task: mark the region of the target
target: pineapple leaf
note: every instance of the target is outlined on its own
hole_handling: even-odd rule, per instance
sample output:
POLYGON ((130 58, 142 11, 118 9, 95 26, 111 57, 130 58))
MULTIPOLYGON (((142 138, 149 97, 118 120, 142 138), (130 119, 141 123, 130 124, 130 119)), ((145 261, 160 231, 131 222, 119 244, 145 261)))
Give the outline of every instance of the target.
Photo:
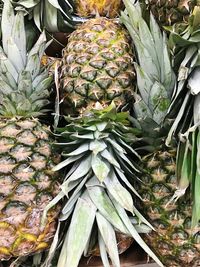
MULTIPOLYGON (((66 167, 73 162, 78 160, 84 155, 80 154, 79 155, 71 157, 68 158, 59 163, 54 167, 53 168, 52 170, 55 171, 57 171, 65 167, 66 167)), ((66 145, 65 143, 64 145, 66 145)))
POLYGON ((67 219, 68 217, 69 212, 74 210, 74 207, 77 201, 81 195, 81 191, 79 191, 79 192, 75 194, 73 192, 73 197, 70 197, 70 198, 67 202, 65 206, 63 207, 61 216, 60 216, 59 220, 61 221, 65 221, 66 219, 65 215, 67 215, 67 219))
POLYGON ((31 71, 29 72, 33 75, 32 76, 33 81, 39 73, 41 69, 40 64, 42 56, 44 53, 46 42, 46 37, 44 32, 42 32, 42 33, 33 47, 30 51, 28 55, 26 69, 26 71, 31 71))
POLYGON ((24 12, 20 11, 18 11, 15 17, 15 20, 12 29, 12 37, 14 42, 18 48, 20 53, 21 59, 22 57, 23 66, 25 66, 26 62, 26 49, 27 51, 26 44, 26 35, 24 23, 24 12))
MULTIPOLYGON (((143 101, 144 101, 146 105, 148 105, 149 95, 149 91, 153 85, 154 83, 151 79, 147 74, 139 65, 136 64, 134 65, 136 70, 137 75, 137 79, 138 87, 140 93, 143 101)), ((150 107, 149 108, 150 110, 150 107)), ((152 110, 151 111, 152 113, 152 110)))
POLYGON ((161 68, 161 82, 166 89, 167 95, 168 93, 168 98, 171 98, 175 88, 176 84, 176 77, 173 71, 172 72, 171 62, 167 45, 167 40, 165 34, 163 36, 163 46, 162 44, 163 51, 162 53, 163 57, 161 57, 160 70, 161 68))
POLYGON ((8 40, 12 35, 12 28, 14 24, 14 11, 11 4, 10 0, 5 0, 4 2, 4 6, 2 14, 2 19, 3 23, 1 23, 2 33, 3 50, 4 50, 7 55, 8 53, 8 40))
POLYGON ((152 116, 152 112, 149 108, 147 104, 138 96, 137 97, 137 98, 134 104, 133 103, 135 113, 137 118, 138 118, 138 119, 137 123, 141 121, 145 121, 143 120, 148 117, 149 118, 153 117, 152 116))
POLYGON ((81 190, 85 184, 89 177, 89 175, 87 175, 78 185, 69 199, 65 205, 62 210, 62 214, 64 214, 68 212, 75 203, 78 198, 78 197, 81 193, 81 190))
MULTIPOLYGON (((162 49, 155 49, 163 42, 159 43, 157 38, 156 42, 157 44, 157 46, 154 42, 154 40, 149 28, 144 20, 140 20, 139 23, 139 29, 140 43, 143 44, 144 48, 143 47, 144 56, 143 58, 141 54, 139 54, 139 60, 140 64, 146 73, 151 73, 154 78, 157 78, 157 75, 159 78, 159 70, 160 70, 158 54, 157 53, 162 49), (146 61, 151 63, 151 60, 153 60, 152 68, 150 72, 148 66, 144 61, 147 59, 148 60, 146 61)), ((159 28, 156 29, 159 31, 159 28)), ((162 55, 162 54, 163 53, 159 54, 162 55)))
POLYGON ((1 76, 0 79, 0 92, 6 95, 10 94, 11 92, 12 94, 13 88, 9 86, 10 85, 6 83, 2 78, 1 76))
POLYGON ((187 93, 181 106, 176 117, 176 118, 173 123, 168 133, 168 135, 166 139, 166 142, 165 142, 168 147, 171 142, 172 138, 172 137, 176 130, 184 114, 184 112, 186 109, 186 107, 189 101, 190 97, 190 92, 187 92, 187 93))
POLYGON ((61 191, 62 192, 58 193, 58 195, 50 202, 49 203, 44 209, 41 221, 41 225, 44 226, 45 226, 45 224, 47 217, 47 212, 53 207, 64 197, 64 193, 61 191))
POLYGON ((71 267, 77 267, 82 254, 88 241, 94 222, 96 213, 96 208, 92 202, 90 201, 87 195, 83 198, 79 198, 79 199, 74 210, 70 225, 62 248, 58 262, 57 267, 64 267, 62 266, 71 267))
POLYGON ((151 107, 152 105, 153 111, 153 119, 158 125, 162 125, 170 104, 170 99, 168 98, 168 94, 165 87, 161 84, 157 82, 155 82, 150 91, 149 103, 151 107))
POLYGON ((93 140, 94 139, 94 135, 92 133, 84 134, 80 134, 77 132, 73 134, 71 134, 72 140, 74 137, 75 140, 80 139, 86 139, 93 140))
MULTIPOLYGON (((163 45, 165 45, 165 41, 166 41, 163 37, 161 33, 160 29, 153 15, 151 13, 150 15, 150 31, 153 39, 153 43, 154 47, 152 47, 156 53, 154 55, 157 60, 157 61, 160 66, 160 70, 164 69, 164 67, 165 61, 161 59, 163 58, 161 57, 158 58, 159 55, 162 55, 163 51, 163 45), (160 60, 160 65, 159 63, 160 60)), ((163 75, 161 76, 161 72, 160 74, 160 78, 161 77, 163 77, 163 75)))
POLYGON ((64 192, 67 192, 68 184, 73 181, 75 181, 83 177, 84 176, 90 171, 91 167, 91 155, 90 155, 86 157, 81 160, 78 165, 74 172, 68 177, 67 181, 63 183, 61 187, 63 188, 64 192))
MULTIPOLYGON (((43 18, 43 11, 42 13, 43 9, 42 10, 41 5, 39 3, 34 7, 33 12, 33 19, 35 24, 40 31, 42 31, 41 26, 42 23, 41 18, 43 18)), ((39 1, 40 3, 40 0, 39 1)))
MULTIPOLYGON (((58 11, 52 4, 52 2, 54 2, 54 4, 59 3, 56 1, 51 1, 51 2, 48 0, 44 0, 44 24, 49 31, 53 32, 57 32, 59 31, 58 24, 58 11)), ((60 10, 60 6, 58 4, 58 6, 60 10)))
MULTIPOLYGON (((5 75, 2 73, 0 73, 0 79, 2 79, 6 84, 11 85, 9 86, 13 89, 11 90, 16 89, 17 89, 17 85, 15 81, 10 73, 6 72, 5 75)), ((5 93, 6 95, 6 92, 5 93)))
POLYGON ((156 263, 161 267, 165 267, 164 266, 161 262, 157 257, 146 244, 140 236, 131 222, 129 218, 124 209, 120 206, 118 202, 116 202, 113 198, 112 201, 113 202, 116 209, 121 218, 129 232, 129 233, 134 239, 144 250, 149 256, 153 258, 156 263))
POLYGON ((199 94, 195 96, 193 109, 194 113, 194 125, 195 125, 199 124, 200 120, 200 94, 199 94))
POLYGON ((196 132, 196 141, 197 142, 193 143, 193 150, 197 153, 195 154, 196 158, 196 171, 194 174, 193 188, 194 201, 193 206, 192 221, 192 225, 193 227, 197 225, 200 219, 200 199, 199 195, 200 179, 200 165, 199 161, 200 155, 200 148, 199 150, 200 142, 200 138, 199 127, 196 132))
POLYGON ((113 139, 107 138, 107 140, 117 151, 122 153, 126 153, 125 149, 117 143, 115 139, 113 139))
POLYGON ((124 168, 128 170, 129 169, 129 172, 132 173, 132 172, 129 168, 128 165, 134 170, 134 171, 139 173, 139 171, 135 165, 134 167, 134 165, 128 158, 124 153, 120 152, 117 153, 117 157, 118 159, 120 158, 122 159, 121 163, 122 163, 123 166, 124 164, 124 168))
POLYGON ((20 5, 24 7, 29 9, 37 5, 40 1, 41 0, 19 0, 18 3, 19 1, 20 5))
POLYGON ((61 222, 58 222, 58 226, 57 227, 56 232, 55 234, 52 242, 47 256, 44 263, 40 266, 43 267, 47 267, 51 266, 51 263, 55 255, 56 250, 58 246, 59 239, 60 223, 61 222))
MULTIPOLYGON (((188 80, 188 88, 189 88, 192 95, 198 95, 200 92, 200 66, 198 67, 196 67, 192 73, 189 79, 188 80)), ((195 112, 194 113, 195 115, 195 112)))
POLYGON ((106 149, 101 152, 101 156, 105 159, 111 164, 120 169, 120 165, 119 164, 116 160, 114 156, 113 156, 111 152, 110 153, 108 149, 106 149))
POLYGON ((95 175, 101 183, 102 182, 105 180, 109 173, 110 169, 109 163, 108 165, 105 161, 104 161, 100 155, 98 155, 92 154, 92 158, 91 165, 93 171, 95 175))
POLYGON ((126 234, 128 233, 126 228, 122 222, 116 211, 116 210, 106 192, 102 187, 98 186, 90 186, 88 182, 86 185, 90 197, 93 202, 101 214, 117 229, 121 232, 126 234))
POLYGON ((18 80, 18 73, 16 69, 13 65, 8 59, 5 55, 2 49, 2 47, 0 47, 0 66, 2 70, 1 71, 1 72, 10 73, 17 84, 18 80))
POLYGON ((96 138, 95 140, 91 141, 89 147, 89 148, 92 152, 95 157, 99 152, 104 151, 107 147, 106 143, 105 142, 101 140, 99 142, 96 138))
POLYGON ((114 267, 120 267, 120 263, 119 258, 117 244, 115 232, 112 225, 98 212, 96 212, 96 217, 98 228, 100 232, 106 246, 107 250, 107 251, 114 267))
POLYGON ((131 24, 135 26, 132 28, 137 29, 138 27, 138 20, 139 22, 142 16, 142 11, 139 4, 137 4, 133 5, 130 1, 126 0, 124 0, 124 3, 127 11, 129 15, 129 19, 128 17, 125 13, 126 12, 121 12, 123 17, 124 17, 123 19, 127 18, 126 19, 128 23, 129 20, 130 19, 131 24))
POLYGON ((25 92, 25 93, 28 97, 26 98, 30 98, 29 97, 32 92, 32 81, 30 72, 25 71, 21 71, 19 74, 18 87, 18 91, 25 92))
POLYGON ((8 49, 8 58, 13 65, 16 69, 19 72, 23 70, 24 70, 25 67, 22 56, 19 49, 15 43, 14 42, 13 38, 11 37, 9 37, 7 43, 8 41, 7 45, 8 49))
MULTIPOLYGON (((134 155, 139 159, 141 159, 139 154, 129 145, 120 138, 117 138, 117 139, 119 142, 120 143, 129 151, 133 153, 133 155, 134 155)), ((137 140, 139 141, 139 138, 138 140, 136 136, 134 141, 138 141, 137 140)))
POLYGON ((126 177, 121 169, 115 168, 116 171, 121 180, 126 184, 129 189, 131 189, 132 192, 141 199, 140 195, 138 193, 130 183, 126 177))
POLYGON ((100 252, 101 257, 102 261, 104 267, 110 267, 110 266, 107 254, 106 247, 105 243, 101 235, 100 231, 98 231, 98 241, 100 252))
POLYGON ((76 156, 89 150, 90 149, 89 144, 90 143, 85 143, 81 145, 76 149, 74 151, 67 154, 62 154, 69 157, 74 156, 76 156))
POLYGON ((194 200, 192 216, 192 227, 196 227, 194 226, 198 225, 198 223, 200 219, 200 199, 199 195, 200 181, 200 174, 198 170, 197 169, 195 178, 194 195, 194 200))
POLYGON ((100 132, 104 131, 107 125, 107 122, 99 122, 101 123, 97 123, 96 126, 97 130, 100 132))
POLYGON ((109 176, 106 177, 104 181, 104 183, 106 186, 106 187, 115 200, 125 209, 130 212, 133 213, 133 200, 131 194, 126 190, 124 186, 121 185, 118 179, 113 170, 111 170, 109 176))

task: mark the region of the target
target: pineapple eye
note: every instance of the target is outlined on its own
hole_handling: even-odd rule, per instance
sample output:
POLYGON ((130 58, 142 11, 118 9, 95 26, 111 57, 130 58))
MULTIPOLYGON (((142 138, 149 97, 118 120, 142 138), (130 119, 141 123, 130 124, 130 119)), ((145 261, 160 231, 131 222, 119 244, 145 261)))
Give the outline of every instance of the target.
POLYGON ((17 180, 23 181, 27 181, 29 180, 29 181, 34 177, 35 171, 29 164, 21 164, 19 165, 14 169, 13 174, 15 178, 16 176, 17 180))
POLYGON ((198 231, 194 236, 193 241, 195 244, 200 244, 200 231, 198 231))
POLYGON ((26 182, 21 184, 15 189, 15 196, 13 198, 14 200, 23 202, 28 205, 32 202, 34 201, 36 194, 36 188, 32 185, 26 182))
POLYGON ((181 240, 187 240, 188 238, 188 234, 184 231, 181 229, 175 229, 174 233, 172 235, 172 239, 176 240, 177 242, 181 242, 181 240))
POLYGON ((9 195, 12 191, 16 184, 15 180, 12 176, 8 175, 4 175, 6 176, 0 176, 0 194, 7 195, 9 195))
POLYGON ((2 156, 0 159, 0 173, 9 173, 9 172, 11 173, 14 168, 15 168, 16 164, 15 160, 13 159, 9 156, 2 156))
POLYGON ((41 193, 37 195, 36 201, 37 205, 41 208, 39 209, 44 209, 48 203, 52 200, 52 195, 51 197, 50 193, 46 192, 41 192, 41 193))
POLYGON ((34 146, 37 140, 36 136, 29 130, 26 130, 21 133, 17 135, 17 140, 19 143, 27 145, 34 146))
POLYGON ((27 207, 24 203, 17 201, 12 201, 8 203, 2 211, 2 212, 6 217, 6 222, 8 222, 10 224, 15 226, 16 228, 19 224, 23 223, 27 215, 27 207))

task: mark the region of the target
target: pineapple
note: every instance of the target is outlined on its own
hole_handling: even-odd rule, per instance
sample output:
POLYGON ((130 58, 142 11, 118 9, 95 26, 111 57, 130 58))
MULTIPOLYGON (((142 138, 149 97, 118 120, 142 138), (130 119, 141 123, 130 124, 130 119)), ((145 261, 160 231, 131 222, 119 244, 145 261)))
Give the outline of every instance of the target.
POLYGON ((107 19, 102 17, 88 20, 70 35, 68 44, 63 51, 63 57, 61 65, 60 84, 63 101, 63 109, 65 114, 70 114, 75 115, 83 113, 85 110, 89 110, 94 107, 97 100, 104 107, 108 106, 114 98, 117 108, 125 106, 131 98, 135 79, 135 73, 133 65, 133 56, 130 42, 130 38, 125 29, 120 25, 112 20, 107 19))
POLYGON ((145 144, 141 148, 142 155, 146 149, 146 155, 142 157, 141 169, 143 170, 143 175, 141 175, 141 182, 137 183, 138 191, 143 200, 138 206, 143 211, 143 215, 151 222, 155 230, 146 235, 146 241, 162 262, 166 267, 183 267, 199 266, 200 251, 199 253, 200 237, 199 233, 200 226, 199 222, 200 216, 199 211, 198 170, 197 163, 198 139, 196 131, 193 125, 193 115, 191 109, 194 102, 194 118, 196 118, 196 127, 199 126, 199 95, 196 102, 192 99, 190 94, 199 94, 197 89, 199 70, 191 77, 191 68, 195 69, 198 63, 198 49, 194 42, 191 54, 191 47, 189 47, 181 67, 177 92, 173 90, 174 81, 167 54, 166 38, 161 35, 152 15, 150 19, 150 29, 143 21, 139 25, 139 31, 137 24, 132 18, 141 15, 139 7, 131 5, 128 0, 124 0, 129 14, 129 16, 123 13, 122 20, 129 30, 130 28, 138 52, 139 65, 136 69, 138 88, 140 95, 136 97, 134 108, 137 120, 135 124, 143 130, 143 137, 145 144), (176 147, 166 147, 165 140, 171 139, 172 134, 177 127, 181 128, 181 140, 177 151, 176 147), (147 42, 143 42, 142 34, 144 31, 149 38, 147 42), (174 112, 177 116, 174 122, 170 118, 174 112), (190 77, 188 86, 186 81, 188 76, 190 77), (170 106, 171 98, 173 91, 173 101, 170 106), (193 189, 189 188, 189 183, 192 183, 193 189), (194 89, 191 93, 187 89, 194 89), (180 122, 185 124, 180 126, 180 122), (187 127, 191 130, 187 132, 187 127), (196 62, 192 61, 195 57, 196 62), (170 114, 168 111, 169 106, 170 108, 170 114), (185 76, 183 74, 186 69, 185 76))
MULTIPOLYGON (((60 218, 60 221, 65 221, 68 227, 64 239, 62 248, 58 260, 57 267, 77 267, 81 256, 101 255, 102 261, 104 266, 108 266, 108 254, 112 262, 113 266, 120 267, 120 260, 118 254, 124 251, 130 243, 130 239, 134 238, 153 259, 161 266, 162 264, 143 241, 139 233, 147 233, 152 230, 151 226, 135 207, 131 193, 140 197, 129 180, 133 173, 137 168, 133 160, 138 155, 129 145, 137 139, 136 135, 139 131, 129 127, 128 112, 117 112, 114 103, 103 109, 101 105, 97 103, 95 109, 87 111, 79 117, 73 118, 67 117, 69 124, 64 127, 57 129, 57 135, 60 137, 58 145, 62 148, 63 161, 53 168, 54 172, 66 167, 66 175, 59 194, 45 208, 43 220, 45 221, 48 210, 57 203, 60 199, 64 198, 64 204, 60 218), (132 155, 132 158, 127 156, 128 153, 132 155)), ((51 251, 44 266, 48 266, 48 261, 52 257, 57 241, 55 240, 50 250, 51 251)))
POLYGON ((47 72, 42 70, 40 66, 40 61, 45 48, 46 40, 44 32, 30 51, 26 52, 26 43, 24 23, 24 15, 21 10, 15 15, 9 0, 5 0, 2 17, 2 39, 3 47, 0 47, 0 55, 1 59, 0 66, 0 89, 1 93, 0 106, 0 202, 0 260, 7 260, 12 257, 24 256, 41 251, 49 247, 56 229, 57 218, 59 211, 59 205, 49 211, 45 225, 40 224, 41 219, 44 207, 48 204, 55 195, 58 189, 57 175, 52 171, 52 167, 58 163, 58 156, 53 152, 52 145, 53 139, 49 128, 38 121, 37 117, 47 112, 44 108, 48 103, 47 98, 49 94, 48 89, 52 81, 47 72))
MULTIPOLYGON (((61 128, 57 128, 58 144, 62 151, 63 161, 52 169, 56 171, 64 169, 66 175, 60 192, 45 209, 43 220, 45 221, 48 210, 63 198, 64 204, 59 221, 66 221, 67 228, 58 262, 56 267, 77 267, 82 255, 87 256, 95 255, 100 253, 104 267, 109 265, 108 255, 112 262, 113 266, 120 267, 119 253, 130 245, 130 239, 134 239, 159 265, 163 266, 141 238, 140 233, 146 233, 152 230, 151 226, 135 207, 132 194, 140 197, 133 186, 132 176, 134 171, 139 172, 135 163, 138 159, 138 153, 131 148, 131 144, 138 141, 137 135, 140 130, 130 128, 129 113, 120 110, 128 106, 128 101, 133 98, 135 73, 133 65, 133 56, 130 39, 126 31, 120 24, 106 18, 95 18, 87 21, 71 34, 68 45, 63 51, 63 57, 60 68, 60 81, 59 86, 61 97, 59 103, 62 103, 62 113, 66 114, 67 125, 61 128)), ((55 239, 46 262, 47 267, 56 247, 57 240, 55 239)))
POLYGON ((109 18, 113 18, 117 16, 122 8, 123 7, 123 3, 122 0, 110 0, 112 1, 106 0, 101 0, 97 1, 93 0, 75 0, 75 4, 76 10, 77 15, 81 17, 96 16, 97 14, 104 17, 108 16, 109 18))
POLYGON ((187 23, 189 17, 192 13, 195 7, 196 6, 200 6, 200 1, 198 0, 176 0, 178 1, 170 0, 147 0, 147 5, 161 25, 165 26, 172 25, 176 23, 187 23))

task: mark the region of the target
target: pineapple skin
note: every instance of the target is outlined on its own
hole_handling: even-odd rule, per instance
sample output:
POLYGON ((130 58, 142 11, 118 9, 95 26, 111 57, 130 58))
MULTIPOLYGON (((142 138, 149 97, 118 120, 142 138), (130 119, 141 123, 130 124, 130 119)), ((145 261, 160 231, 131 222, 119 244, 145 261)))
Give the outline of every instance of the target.
POLYGON ((113 18, 119 15, 120 11, 123 7, 123 1, 121 0, 98 0, 100 1, 92 0, 76 0, 75 2, 76 8, 76 12, 78 16, 83 17, 89 17, 99 15, 103 17, 106 16, 110 18, 113 18))
POLYGON ((0 119, 0 260, 8 260, 9 258, 27 255, 44 250, 49 247, 56 229, 57 219, 60 209, 59 205, 48 211, 47 218, 45 224, 41 226, 41 220, 43 211, 46 206, 58 192, 58 188, 57 175, 51 169, 59 160, 58 156, 52 153, 52 149, 50 133, 49 129, 43 125, 36 119, 22 119, 18 118, 6 119, 0 119))
POLYGON ((145 236, 145 240, 147 243, 157 255, 166 267, 190 267, 199 266, 200 262, 200 224, 193 228, 191 228, 192 206, 190 194, 188 192, 176 202, 169 202, 177 188, 177 181, 175 173, 176 165, 176 150, 169 150, 167 151, 161 151, 144 157, 142 167, 146 171, 142 177, 141 176, 142 183, 138 184, 138 190, 143 200, 142 204, 139 205, 141 210, 149 221, 153 226, 156 229, 145 236))
POLYGON ((94 107, 95 103, 98 102, 104 107, 108 106, 114 99, 116 106, 121 107, 127 103, 132 97, 132 92, 135 80, 135 73, 133 65, 133 57, 130 38, 126 30, 120 25, 114 21, 104 18, 97 18, 95 19, 91 19, 82 25, 70 35, 68 45, 64 48, 60 74, 60 83, 61 93, 63 100, 63 110, 65 114, 77 115, 83 113, 85 110, 89 110, 94 107))
POLYGON ((200 6, 200 1, 198 0, 175 0, 177 1, 171 0, 148 0, 148 6, 151 11, 156 18, 159 23, 163 26, 167 26, 172 25, 176 23, 187 23, 189 15, 191 15, 193 11, 195 6, 200 6))

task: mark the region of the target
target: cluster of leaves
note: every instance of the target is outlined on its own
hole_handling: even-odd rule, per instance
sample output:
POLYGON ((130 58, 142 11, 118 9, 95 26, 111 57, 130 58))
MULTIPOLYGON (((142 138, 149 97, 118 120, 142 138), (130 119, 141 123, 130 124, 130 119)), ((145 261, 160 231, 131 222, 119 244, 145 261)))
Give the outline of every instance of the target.
MULTIPOLYGON (((139 172, 133 158, 138 158, 137 153, 130 147, 131 143, 138 141, 137 135, 140 131, 131 127, 128 118, 128 113, 122 112, 118 114, 115 107, 112 103, 108 108, 92 111, 79 118, 66 118, 70 123, 63 128, 58 129, 60 143, 56 144, 62 147, 62 155, 65 159, 54 168, 55 171, 68 167, 67 174, 61 187, 61 191, 53 201, 46 207, 44 215, 44 221, 46 212, 62 198, 67 199, 60 217, 60 221, 65 221, 70 219, 70 223, 62 248, 57 267, 66 266, 77 267, 82 254, 86 256, 90 254, 96 243, 98 243, 101 256, 104 266, 109 266, 108 254, 114 266, 120 266, 117 244, 116 233, 117 232, 133 237, 146 252, 162 267, 161 263, 148 247, 138 233, 146 233, 153 229, 151 226, 139 212, 134 205, 134 201, 132 194, 140 197, 131 182, 135 173, 139 172), (131 154, 132 160, 127 154, 131 154)), ((53 248, 47 260, 51 259, 54 254, 53 248)), ((54 242, 52 247, 56 248, 54 242)))
POLYGON ((19 116, 29 117, 41 115, 46 111, 44 108, 48 103, 49 87, 52 81, 52 77, 48 77, 48 72, 41 69, 40 64, 41 58, 46 47, 46 38, 44 32, 41 35, 27 55, 27 48, 28 46, 26 40, 23 12, 19 11, 15 16, 12 6, 9 1, 5 1, 2 17, 4 23, 2 23, 2 43, 3 47, 0 47, 0 56, 1 60, 0 65, 0 90, 1 94, 0 105, 1 109, 0 114, 7 117, 11 117, 16 115, 19 116))
POLYGON ((178 71, 178 78, 176 91, 174 93, 170 109, 176 109, 177 110, 176 118, 170 130, 166 141, 167 145, 171 142, 173 135, 179 135, 179 141, 177 157, 177 178, 179 185, 174 197, 176 199, 185 194, 187 188, 190 186, 193 199, 193 212, 192 225, 195 226, 200 219, 200 200, 198 188, 199 188, 200 174, 199 158, 200 152, 199 140, 200 136, 199 130, 200 122, 200 42, 200 7, 195 7, 194 11, 189 21, 188 25, 183 32, 175 32, 173 29, 170 34, 170 41, 174 51, 174 61, 175 67, 178 71))
POLYGON ((149 145, 144 148, 149 151, 155 151, 163 142, 163 134, 166 122, 172 94, 176 85, 176 78, 172 68, 168 48, 168 41, 165 34, 161 32, 153 16, 150 15, 149 27, 147 24, 142 18, 142 11, 139 4, 132 5, 129 1, 125 0, 126 9, 129 13, 122 12, 121 20, 128 29, 136 48, 138 63, 135 63, 135 67, 137 75, 137 82, 138 94, 135 94, 134 110, 135 118, 134 124, 143 131, 143 138, 149 145))
POLYGON ((41 31, 44 29, 48 30, 49 32, 70 31, 70 28, 74 28, 76 24, 81 22, 83 19, 75 16, 74 13, 75 8, 73 0, 61 0, 63 1, 57 0, 34 0, 36 1, 28 0, 11 0, 11 2, 16 12, 20 10, 25 12, 23 13, 27 15, 28 20, 33 21, 37 28, 41 31))

